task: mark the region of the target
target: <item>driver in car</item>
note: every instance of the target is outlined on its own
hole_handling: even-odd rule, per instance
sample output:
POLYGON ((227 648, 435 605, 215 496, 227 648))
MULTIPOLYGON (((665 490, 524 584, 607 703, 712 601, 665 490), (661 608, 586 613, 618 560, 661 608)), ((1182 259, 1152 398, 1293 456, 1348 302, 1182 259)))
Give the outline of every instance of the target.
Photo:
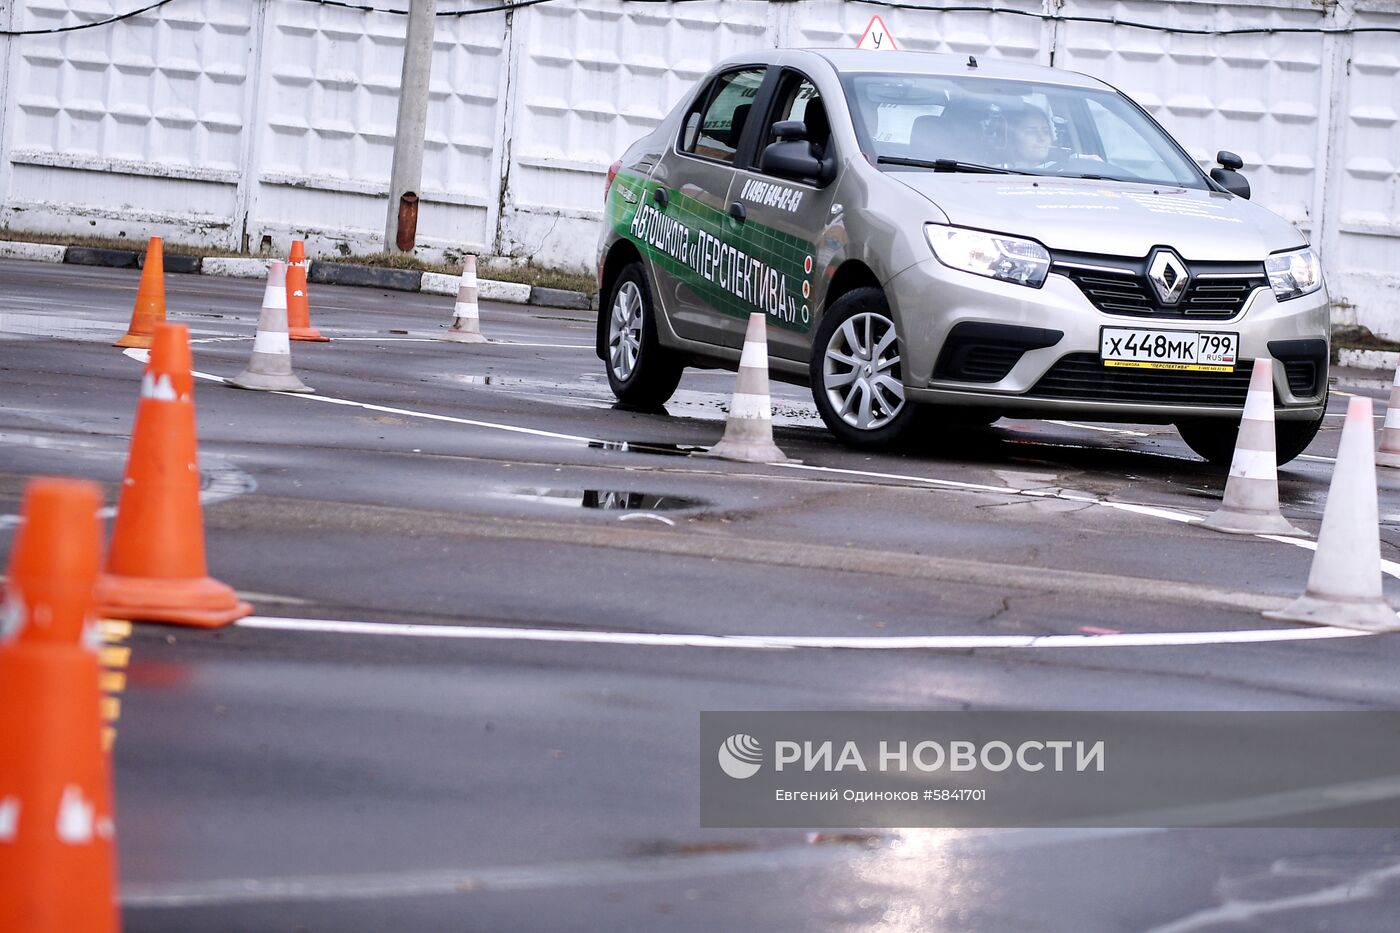
POLYGON ((1017 169, 1033 169, 1049 167, 1052 163, 1049 156, 1054 137, 1050 119, 1043 110, 1033 105, 1028 105, 1017 111, 1011 116, 1008 131, 1007 158, 1005 167, 1017 169))
POLYGON ((1055 135, 1051 120, 1043 110, 1037 106, 1028 104, 1010 114, 1008 125, 1005 168, 1020 170, 1031 170, 1056 168, 1062 171, 1076 162, 1102 163, 1102 158, 1093 154, 1076 153, 1067 149, 1053 149, 1055 135))

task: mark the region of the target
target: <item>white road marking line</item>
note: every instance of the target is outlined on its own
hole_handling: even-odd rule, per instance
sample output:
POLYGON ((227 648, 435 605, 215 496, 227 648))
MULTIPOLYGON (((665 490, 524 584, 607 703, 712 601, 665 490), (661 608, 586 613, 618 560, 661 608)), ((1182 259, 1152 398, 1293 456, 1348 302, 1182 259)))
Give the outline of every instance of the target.
POLYGON ((491 344, 538 348, 552 348, 569 349, 592 350, 596 348, 592 345, 572 345, 528 342, 508 340, 504 340, 492 338, 488 341, 491 344))
MULTIPOLYGON (((1253 535, 1266 540, 1289 544, 1316 552, 1317 542, 1312 540, 1267 534, 1253 535)), ((1381 563, 1382 572, 1400 579, 1400 563, 1382 558, 1381 563)))
POLYGON ((1026 491, 1018 488, 940 479, 912 475, 829 467, 789 462, 769 465, 789 469, 882 479, 890 479, 957 489, 1000 493, 1010 495, 1024 495, 1026 491))
MULTIPOLYGON (((1201 522, 1204 517, 1179 510, 1094 499, 1082 496, 1039 490, 1027 490, 901 474, 818 466, 809 464, 785 463, 769 465, 796 470, 902 481, 953 489, 997 493, 1005 495, 1063 499, 1067 501, 1089 502, 1122 511, 1183 523, 1201 522)), ((589 443, 605 443, 598 439, 509 425, 420 412, 319 395, 278 392, 274 394, 360 408, 367 410, 555 439, 589 443)), ((1260 538, 1315 550, 1316 544, 1310 540, 1270 535, 1253 535, 1260 538)), ((1382 571, 1400 579, 1400 563, 1382 559, 1382 571)), ((149 350, 127 349, 123 353, 141 362, 149 360, 149 350)), ((195 371, 195 377, 224 383, 222 377, 195 371)), ((1118 636, 1088 636, 1096 640, 1118 636)), ((1333 461, 1323 458, 1309 457, 1313 459, 1333 461)))
POLYGON ((1113 434, 1141 437, 1149 437, 1150 433, 1124 429, 1112 428, 1068 421, 1052 420, 1047 419, 1045 423, 1053 424, 1068 427, 1113 434))
POLYGON ((1212 632, 1125 633, 1116 635, 1040 635, 848 636, 755 636, 591 631, 302 619, 250 615, 234 624, 244 628, 350 635, 432 638, 461 640, 519 641, 659 647, 734 648, 752 650, 825 649, 904 650, 995 648, 1132 647, 1259 643, 1357 637, 1373 633, 1327 626, 1212 632))
MULTIPOLYGON (((269 394, 322 402, 383 413, 483 428, 552 439, 586 443, 604 443, 600 439, 503 424, 429 413, 367 403, 312 393, 273 392, 269 394)), ((149 350, 129 348, 123 351, 128 357, 143 363, 149 361, 149 350)), ((196 378, 219 383, 227 382, 223 377, 198 371, 191 371, 196 378)))
POLYGON ((367 336, 363 337, 343 336, 332 336, 331 342, 431 342, 434 338, 426 336, 417 337, 413 336, 395 335, 387 336, 367 336))

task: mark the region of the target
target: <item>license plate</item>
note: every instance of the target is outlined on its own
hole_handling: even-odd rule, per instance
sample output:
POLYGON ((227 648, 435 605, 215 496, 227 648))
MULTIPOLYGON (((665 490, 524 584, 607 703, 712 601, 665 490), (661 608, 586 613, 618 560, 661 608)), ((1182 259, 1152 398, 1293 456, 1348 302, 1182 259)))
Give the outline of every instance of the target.
POLYGON ((1195 371, 1233 371, 1238 355, 1238 333, 1162 331, 1130 328, 1101 328, 1101 360, 1104 366, 1195 371))

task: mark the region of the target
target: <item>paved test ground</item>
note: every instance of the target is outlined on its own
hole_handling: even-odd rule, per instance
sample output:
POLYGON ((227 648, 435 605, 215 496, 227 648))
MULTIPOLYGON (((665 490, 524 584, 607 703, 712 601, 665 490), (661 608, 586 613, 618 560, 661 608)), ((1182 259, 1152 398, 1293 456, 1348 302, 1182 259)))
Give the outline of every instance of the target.
MULTIPOLYGON (((1393 831, 883 831, 814 840, 801 832, 698 829, 698 711, 709 709, 1388 709, 1400 706, 1400 642, 1385 636, 1230 643, 1240 633, 1287 628, 1259 617, 1301 591, 1312 552, 1288 543, 1210 533, 1181 520, 1215 508, 1224 476, 1195 458, 1168 427, 1002 421, 990 429, 951 431, 903 454, 863 454, 840 448, 819 425, 805 389, 775 385, 778 443, 801 467, 742 466, 693 455, 719 438, 732 374, 691 371, 664 415, 614 409, 586 313, 485 303, 482 327, 500 343, 470 347, 423 340, 450 319, 451 298, 315 287, 313 319, 335 342, 293 345, 295 367, 316 398, 244 392, 201 379, 197 396, 210 570, 254 601, 257 616, 513 630, 482 638, 423 638, 238 626, 215 632, 136 626, 115 750, 125 920, 128 931, 225 930, 1392 930, 1400 896, 1400 835, 1393 831), (1160 634, 1150 646, 1041 642, 1025 647, 842 648, 849 637, 1074 635, 1107 632, 1160 634), (678 635, 820 637, 817 647, 715 647, 678 635)), ((24 479, 37 473, 91 477, 116 497, 142 363, 108 344, 126 328, 138 273, 0 261, 0 555, 7 555, 24 479)), ((191 325, 197 371, 230 377, 247 362, 262 282, 167 276, 169 319, 191 325)), ((1319 524, 1347 392, 1374 396, 1383 414, 1388 374, 1340 372, 1325 433, 1280 476, 1285 515, 1312 533, 1319 524)), ((1383 557, 1400 545, 1400 479, 1381 478, 1383 557)))

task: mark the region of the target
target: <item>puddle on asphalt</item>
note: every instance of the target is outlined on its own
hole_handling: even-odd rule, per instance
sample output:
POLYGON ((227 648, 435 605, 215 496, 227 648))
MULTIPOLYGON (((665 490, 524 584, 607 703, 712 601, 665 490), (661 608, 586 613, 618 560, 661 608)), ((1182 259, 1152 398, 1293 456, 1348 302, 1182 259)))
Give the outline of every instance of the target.
POLYGON ((649 511, 677 511, 702 507, 710 504, 703 500, 653 493, 619 490, 577 489, 566 489, 535 487, 522 487, 496 494, 517 501, 525 501, 562 507, 606 510, 649 511))
POLYGON ((607 450, 611 451, 644 453, 673 456, 685 456, 706 451, 707 447, 695 445, 682 445, 666 443, 602 441, 593 441, 588 444, 589 449, 607 450))

